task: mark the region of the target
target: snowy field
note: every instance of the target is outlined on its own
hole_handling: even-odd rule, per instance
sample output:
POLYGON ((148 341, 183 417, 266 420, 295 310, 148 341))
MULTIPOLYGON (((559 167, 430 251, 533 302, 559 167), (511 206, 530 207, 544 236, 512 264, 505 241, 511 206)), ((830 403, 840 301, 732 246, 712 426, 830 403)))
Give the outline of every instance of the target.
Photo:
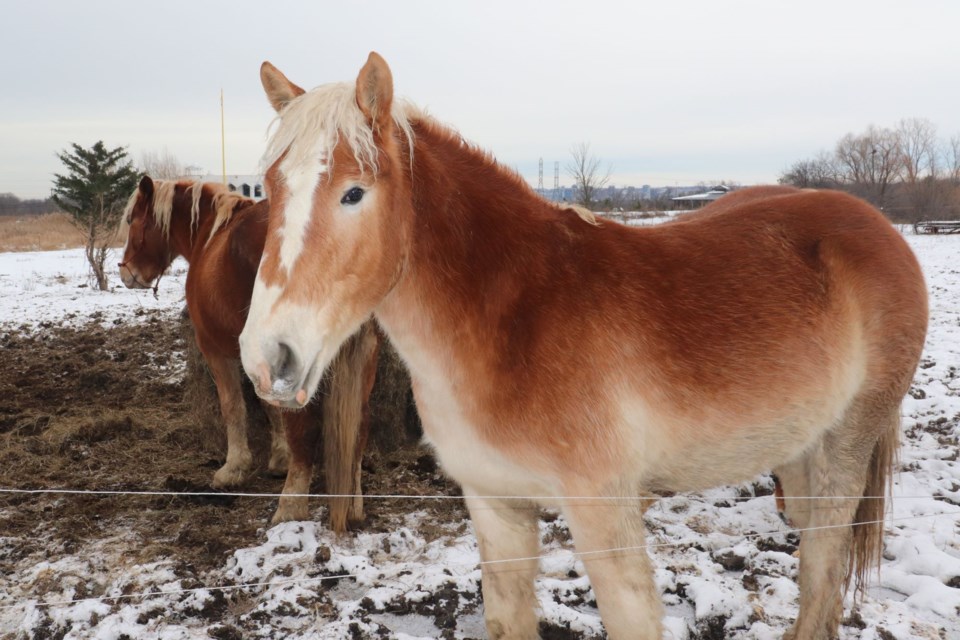
MULTIPOLYGON (((405 525, 387 533, 360 533, 338 539, 317 522, 288 523, 264 530, 197 585, 179 579, 169 557, 140 562, 129 550, 143 545, 138 533, 120 530, 85 548, 65 550, 47 546, 17 561, 15 573, 0 576, 0 638, 198 639, 203 638, 484 638, 477 545, 469 523, 444 524, 427 535, 417 501, 411 499, 405 525), (202 613, 214 608, 229 612, 232 622, 212 622, 202 613), (38 599, 33 586, 52 579, 58 584, 38 599)), ((923 266, 931 296, 931 321, 926 352, 903 408, 903 448, 881 569, 854 615, 848 607, 840 636, 846 640, 960 639, 960 467, 957 442, 960 431, 960 237, 912 236, 908 237, 923 266)), ((798 604, 796 538, 777 517, 769 477, 751 483, 660 500, 647 514, 649 548, 657 569, 656 578, 667 607, 666 637, 678 640, 734 638, 769 640, 780 638, 796 616, 798 604)), ((160 285, 158 299, 149 291, 127 291, 113 275, 116 291, 100 293, 89 288, 81 250, 0 255, 0 332, 41 331, 49 325, 138 322, 137 309, 161 308, 172 317, 181 309, 185 265, 179 261, 160 285)), ((592 592, 561 519, 547 514, 541 521, 543 552, 537 586, 543 619, 551 623, 549 638, 600 638, 602 631, 592 592)), ((0 529, 0 557, 11 540, 0 529)))

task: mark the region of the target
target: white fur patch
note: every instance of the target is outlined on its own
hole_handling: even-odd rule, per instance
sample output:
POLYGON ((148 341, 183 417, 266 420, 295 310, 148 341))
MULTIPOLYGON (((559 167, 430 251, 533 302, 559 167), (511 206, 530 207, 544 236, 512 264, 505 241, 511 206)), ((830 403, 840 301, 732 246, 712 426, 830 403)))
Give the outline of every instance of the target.
POLYGON ((262 378, 264 364, 269 367, 276 356, 276 349, 279 343, 287 345, 296 359, 298 369, 290 381, 261 380, 261 392, 271 392, 277 397, 289 399, 302 388, 310 395, 315 391, 326 367, 336 354, 340 342, 328 340, 327 328, 329 324, 322 313, 311 307, 281 299, 285 289, 279 286, 267 285, 258 277, 255 282, 248 318, 240 336, 241 360, 245 371, 254 379, 262 378))
POLYGON ((279 230, 281 241, 279 256, 281 265, 289 277, 295 263, 303 249, 305 233, 313 211, 314 194, 320 179, 327 171, 326 158, 318 154, 308 162, 297 164, 283 162, 280 167, 288 192, 284 210, 283 224, 279 230))
POLYGON ((263 361, 259 336, 283 290, 279 286, 266 285, 258 273, 254 286, 247 318, 243 329, 239 337, 241 352, 241 360, 247 372, 252 373, 256 371, 256 366, 263 361))

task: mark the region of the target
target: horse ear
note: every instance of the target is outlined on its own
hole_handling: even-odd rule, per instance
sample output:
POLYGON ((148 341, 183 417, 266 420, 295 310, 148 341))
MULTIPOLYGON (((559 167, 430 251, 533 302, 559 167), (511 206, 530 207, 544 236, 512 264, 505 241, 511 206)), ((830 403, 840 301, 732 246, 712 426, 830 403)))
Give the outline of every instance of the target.
POLYGON ((269 100, 274 109, 279 113, 288 103, 305 92, 302 88, 289 81, 285 75, 269 62, 265 61, 261 66, 260 75, 262 84, 269 100))
POLYGON ((138 188, 142 195, 146 198, 152 197, 154 190, 154 184, 152 179, 148 175, 144 175, 141 180, 139 184, 138 188))
POLYGON ((393 83, 391 71, 383 58, 375 52, 371 52, 366 63, 360 71, 356 82, 356 99, 359 107, 375 130, 382 130, 389 126, 391 117, 391 109, 393 97, 393 83))

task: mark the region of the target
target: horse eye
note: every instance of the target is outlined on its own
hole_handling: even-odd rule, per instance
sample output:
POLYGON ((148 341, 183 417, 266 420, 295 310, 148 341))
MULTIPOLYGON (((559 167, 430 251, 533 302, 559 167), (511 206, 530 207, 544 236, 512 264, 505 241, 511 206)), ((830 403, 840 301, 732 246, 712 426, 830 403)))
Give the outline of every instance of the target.
POLYGON ((362 198, 365 192, 361 187, 354 187, 348 190, 341 200, 341 204, 357 204, 362 198))
POLYGON ((128 215, 130 216, 127 216, 126 221, 127 225, 132 225, 132 215, 128 215))

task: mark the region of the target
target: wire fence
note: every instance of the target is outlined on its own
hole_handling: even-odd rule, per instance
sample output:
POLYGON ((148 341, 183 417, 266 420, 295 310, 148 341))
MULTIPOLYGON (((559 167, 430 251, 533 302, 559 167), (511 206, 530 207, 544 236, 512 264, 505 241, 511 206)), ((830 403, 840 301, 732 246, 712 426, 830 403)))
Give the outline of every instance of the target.
MULTIPOLYGON (((0 610, 31 606, 38 608, 66 606, 82 603, 111 602, 200 593, 223 592, 306 584, 345 579, 360 579, 360 574, 343 573, 331 575, 285 578, 231 585, 215 585, 191 588, 159 590, 117 595, 45 601, 28 601, 0 605, 0 610)), ((133 496, 200 497, 225 496, 255 498, 312 498, 323 499, 360 497, 350 494, 325 494, 303 493, 299 494, 224 492, 219 491, 201 492, 66 489, 30 489, 0 488, 0 494, 42 495, 133 496)), ((528 503, 547 501, 596 501, 600 506, 615 502, 631 505, 639 501, 645 502, 680 499, 692 502, 743 501, 774 497, 773 495, 759 496, 725 496, 712 499, 684 494, 663 496, 472 496, 492 501, 518 501, 528 503)), ((946 517, 960 518, 959 510, 955 513, 921 514, 864 522, 807 527, 783 528, 771 531, 734 534, 718 532, 718 534, 741 540, 763 538, 775 535, 800 534, 804 532, 845 529, 851 526, 863 526, 946 517)), ((651 549, 689 546, 696 543, 696 539, 681 540, 584 551, 564 550, 576 558, 582 559, 604 555, 646 552, 651 549)), ((462 564, 460 568, 473 569, 478 567, 544 560, 555 556, 543 554, 534 556, 475 561, 462 564)), ((437 495, 373 494, 361 496, 365 499, 402 500, 463 500, 463 496, 437 495)), ((905 495, 892 497, 897 500, 927 500, 960 506, 953 496, 905 495)), ((792 500, 862 500, 865 496, 788 496, 792 500)), ((877 496, 878 500, 890 496, 877 496)))

